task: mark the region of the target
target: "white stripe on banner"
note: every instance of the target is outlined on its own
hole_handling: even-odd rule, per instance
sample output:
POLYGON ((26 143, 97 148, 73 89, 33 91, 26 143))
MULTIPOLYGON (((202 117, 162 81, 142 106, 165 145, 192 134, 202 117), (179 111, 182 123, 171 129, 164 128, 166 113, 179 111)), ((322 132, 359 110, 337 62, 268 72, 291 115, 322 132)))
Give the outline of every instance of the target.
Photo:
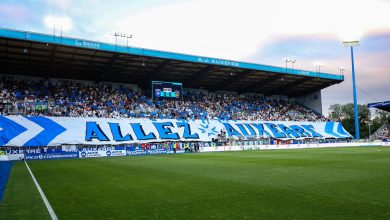
POLYGON ((32 122, 24 117, 16 117, 13 120, 19 124, 23 125, 27 130, 14 138, 6 145, 8 146, 22 146, 29 140, 41 132, 43 129, 42 127, 32 122))
POLYGON ((42 199, 43 199, 45 205, 50 215, 52 220, 56 220, 58 219, 54 211, 45 195, 42 190, 39 184, 33 174, 26 161, 25 159, 25 164, 38 190, 42 199))

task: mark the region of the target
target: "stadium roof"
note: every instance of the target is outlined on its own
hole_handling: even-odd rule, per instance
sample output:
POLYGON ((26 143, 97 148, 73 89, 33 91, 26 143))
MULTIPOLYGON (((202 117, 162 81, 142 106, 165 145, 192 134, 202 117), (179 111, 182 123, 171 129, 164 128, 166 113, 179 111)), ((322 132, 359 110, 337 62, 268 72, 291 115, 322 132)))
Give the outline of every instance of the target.
POLYGON ((384 111, 390 112, 390 101, 382 101, 384 102, 370 103, 368 105, 369 108, 375 107, 374 108, 380 109, 384 111))
POLYGON ((241 93, 261 93, 267 95, 285 95, 292 97, 304 95, 327 87, 342 82, 345 78, 341 75, 316 72, 236 61, 162 51, 111 44, 87 40, 15 30, 0 28, 0 62, 2 74, 12 74, 88 80, 131 83, 147 88, 152 80, 182 82, 185 88, 203 88, 209 90, 220 90, 235 91, 241 93))

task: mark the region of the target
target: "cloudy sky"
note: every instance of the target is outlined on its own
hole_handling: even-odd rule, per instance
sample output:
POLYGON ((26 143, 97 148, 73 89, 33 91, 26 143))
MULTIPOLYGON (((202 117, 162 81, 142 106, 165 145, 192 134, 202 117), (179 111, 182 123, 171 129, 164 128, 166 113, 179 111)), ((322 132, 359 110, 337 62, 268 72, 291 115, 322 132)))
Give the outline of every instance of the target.
POLYGON ((287 57, 296 59, 295 68, 315 71, 318 63, 322 65, 321 72, 340 74, 339 67, 344 67, 346 80, 342 83, 323 90, 323 108, 325 113, 330 104, 352 102, 350 55, 348 48, 342 47, 341 40, 360 39, 361 45, 355 49, 356 73, 358 92, 358 102, 362 104, 379 101, 390 100, 390 0, 238 0, 234 1, 226 0, 73 0, 0 0, 0 26, 4 27, 48 33, 53 33, 53 25, 57 26, 57 34, 62 26, 63 34, 67 36, 97 40, 111 43, 115 42, 114 32, 133 34, 130 44, 136 46, 206 56, 280 66, 285 66, 284 59, 287 57))

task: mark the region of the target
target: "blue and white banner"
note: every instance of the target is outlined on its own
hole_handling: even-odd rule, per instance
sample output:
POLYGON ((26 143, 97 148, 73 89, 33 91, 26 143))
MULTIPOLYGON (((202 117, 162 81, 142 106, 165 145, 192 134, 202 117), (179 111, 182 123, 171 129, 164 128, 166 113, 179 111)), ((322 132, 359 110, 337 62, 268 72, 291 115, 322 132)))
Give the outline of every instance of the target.
MULTIPOLYGON (((154 148, 146 149, 148 148, 143 148, 140 146, 134 146, 130 147, 127 147, 127 148, 126 152, 128 156, 137 155, 157 154, 168 154, 173 153, 173 150, 169 148, 154 148)), ((177 152, 179 153, 179 149, 177 152)), ((181 150, 180 153, 182 152, 181 150)))
POLYGON ((122 147, 83 147, 85 148, 80 148, 79 155, 80 158, 101 157, 120 156, 126 156, 126 148, 122 147))
POLYGON ((24 158, 27 160, 44 160, 61 159, 68 159, 79 158, 79 154, 76 152, 60 152, 56 153, 26 153, 24 158))
POLYGON ((65 144, 78 145, 76 144, 89 145, 114 145, 136 143, 163 142, 164 141, 211 141, 222 131, 226 131, 227 136, 242 140, 261 137, 266 138, 272 137, 278 139, 296 139, 315 138, 319 139, 330 138, 350 138, 352 137, 343 127, 339 122, 319 122, 245 121, 192 120, 188 121, 184 120, 166 119, 157 120, 145 119, 124 119, 90 118, 46 117, 0 116, 0 146, 14 146, 21 147, 44 146, 57 146, 65 144))
POLYGON ((144 155, 146 154, 146 150, 144 149, 140 146, 130 146, 132 147, 127 147, 127 148, 126 152, 128 156, 137 155, 144 155))

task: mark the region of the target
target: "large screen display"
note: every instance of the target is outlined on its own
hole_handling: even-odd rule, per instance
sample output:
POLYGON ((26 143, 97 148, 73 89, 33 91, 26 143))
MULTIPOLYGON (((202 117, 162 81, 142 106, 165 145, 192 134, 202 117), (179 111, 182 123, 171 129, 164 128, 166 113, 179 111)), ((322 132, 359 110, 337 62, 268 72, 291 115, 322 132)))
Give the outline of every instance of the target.
POLYGON ((182 83, 170 82, 152 81, 152 91, 153 99, 164 100, 162 99, 177 100, 182 100, 182 83))

